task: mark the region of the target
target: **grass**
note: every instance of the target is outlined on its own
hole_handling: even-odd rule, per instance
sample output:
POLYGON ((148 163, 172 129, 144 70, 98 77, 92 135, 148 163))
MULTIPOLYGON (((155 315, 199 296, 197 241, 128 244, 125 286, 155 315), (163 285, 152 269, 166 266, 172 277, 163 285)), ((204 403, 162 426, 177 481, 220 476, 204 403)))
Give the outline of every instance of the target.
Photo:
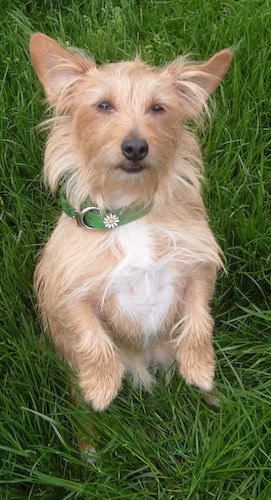
POLYGON ((115 0, 37 1, 6 0, 6 7, 1 6, 1 155, 0 173, 1 179, 1 328, 0 332, 1 382, 0 444, 2 464, 0 475, 0 498, 85 499, 232 500, 271 499, 271 479, 270 388, 271 384, 270 289, 270 157, 271 5, 269 0, 210 0, 205 2, 172 0, 115 0), (215 411, 204 404, 197 390, 186 386, 176 375, 167 387, 161 377, 152 396, 133 389, 127 384, 107 412, 96 416, 85 404, 75 409, 69 398, 68 369, 56 356, 50 345, 42 347, 38 341, 41 328, 36 314, 32 288, 32 276, 36 255, 49 234, 58 215, 57 202, 42 188, 41 167, 45 135, 34 128, 44 117, 43 95, 28 58, 28 38, 31 31, 42 31, 62 42, 89 49, 99 63, 133 57, 138 50, 149 63, 162 64, 182 53, 192 52, 200 59, 207 58, 223 47, 232 46, 236 49, 233 65, 223 85, 216 92, 211 122, 201 138, 208 180, 204 193, 211 224, 225 252, 228 272, 220 277, 213 305, 216 324, 217 385, 222 395, 220 409, 215 411), (98 453, 94 465, 82 462, 77 446, 85 420, 93 423, 97 430, 93 440, 98 453))

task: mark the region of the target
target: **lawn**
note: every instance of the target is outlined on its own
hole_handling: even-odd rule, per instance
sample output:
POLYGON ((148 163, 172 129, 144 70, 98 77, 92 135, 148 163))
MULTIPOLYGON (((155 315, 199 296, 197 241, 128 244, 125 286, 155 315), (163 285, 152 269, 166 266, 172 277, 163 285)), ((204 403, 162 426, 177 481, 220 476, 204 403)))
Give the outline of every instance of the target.
POLYGON ((0 410, 0 445, 2 465, 0 472, 0 499, 69 499, 206 500, 269 500, 271 496, 271 335, 270 277, 271 259, 270 203, 271 23, 271 5, 269 0, 186 0, 54 0, 7 0, 0 5, 1 23, 1 138, 0 161, 1 251, 0 410), (217 361, 217 385, 221 395, 220 409, 214 410, 205 404, 198 390, 188 387, 176 374, 167 387, 161 374, 152 395, 133 389, 126 381, 121 393, 105 413, 96 414, 84 403, 76 408, 72 405, 69 393, 69 370, 57 357, 49 341, 42 345, 39 341, 41 330, 32 289, 32 276, 37 254, 46 240, 59 214, 58 201, 43 188, 41 172, 45 134, 35 127, 44 119, 46 109, 43 92, 30 63, 28 52, 29 34, 41 30, 66 45, 75 45, 89 51, 99 63, 130 58, 139 53, 149 63, 161 65, 187 52, 198 60, 205 60, 223 47, 234 47, 234 60, 222 86, 216 91, 211 105, 212 113, 205 130, 198 133, 204 154, 207 182, 204 188, 204 197, 212 227, 225 253, 227 273, 221 273, 213 302, 213 311, 216 321, 214 341, 217 361), (81 459, 76 441, 83 436, 86 420, 96 426, 93 439, 97 453, 96 463, 89 464, 81 459))

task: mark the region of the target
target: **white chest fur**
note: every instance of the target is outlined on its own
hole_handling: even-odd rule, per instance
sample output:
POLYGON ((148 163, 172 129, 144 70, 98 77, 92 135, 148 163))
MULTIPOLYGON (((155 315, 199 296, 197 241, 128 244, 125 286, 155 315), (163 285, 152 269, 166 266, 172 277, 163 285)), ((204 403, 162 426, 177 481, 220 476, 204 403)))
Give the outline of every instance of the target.
POLYGON ((166 256, 158 260, 154 250, 154 244, 152 234, 152 227, 145 225, 141 220, 119 229, 118 235, 120 244, 124 251, 124 257, 112 274, 109 286, 114 293, 118 303, 118 307, 122 314, 123 314, 140 325, 146 337, 146 341, 157 333, 162 325, 175 297, 174 285, 177 279, 177 272, 172 269, 172 257, 166 256))

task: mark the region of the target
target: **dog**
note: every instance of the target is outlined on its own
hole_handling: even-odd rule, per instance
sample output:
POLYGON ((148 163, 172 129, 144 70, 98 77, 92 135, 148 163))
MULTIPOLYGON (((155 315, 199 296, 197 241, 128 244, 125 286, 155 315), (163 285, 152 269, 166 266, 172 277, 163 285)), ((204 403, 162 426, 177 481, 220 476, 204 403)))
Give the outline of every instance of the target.
POLYGON ((97 66, 93 60, 78 50, 67 50, 44 34, 36 33, 31 36, 30 51, 34 67, 54 114, 45 153, 44 168, 46 184, 55 193, 59 188, 63 212, 39 259, 34 279, 38 305, 44 326, 53 339, 57 353, 67 361, 77 375, 83 398, 97 411, 104 411, 120 391, 124 375, 130 372, 134 381, 151 391, 156 367, 163 366, 166 370, 175 365, 185 381, 208 394, 214 390, 215 361, 212 342, 213 322, 210 306, 218 271, 222 267, 221 250, 209 226, 201 194, 203 172, 201 152, 196 138, 186 122, 199 119, 207 108, 208 98, 224 78, 232 60, 232 51, 224 48, 205 63, 193 63, 182 57, 162 68, 151 67, 139 59, 97 66))

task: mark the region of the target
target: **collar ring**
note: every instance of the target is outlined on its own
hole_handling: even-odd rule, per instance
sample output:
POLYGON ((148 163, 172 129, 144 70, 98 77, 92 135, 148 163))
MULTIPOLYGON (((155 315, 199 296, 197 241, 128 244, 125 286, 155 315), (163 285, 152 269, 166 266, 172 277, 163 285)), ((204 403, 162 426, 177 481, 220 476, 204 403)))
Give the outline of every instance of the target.
POLYGON ((87 214, 92 212, 101 214, 100 213, 100 210, 96 207, 87 207, 79 211, 80 210, 75 210, 75 214, 74 217, 76 220, 79 227, 83 227, 87 229, 95 229, 95 227, 90 225, 89 223, 87 224, 84 219, 87 214))

